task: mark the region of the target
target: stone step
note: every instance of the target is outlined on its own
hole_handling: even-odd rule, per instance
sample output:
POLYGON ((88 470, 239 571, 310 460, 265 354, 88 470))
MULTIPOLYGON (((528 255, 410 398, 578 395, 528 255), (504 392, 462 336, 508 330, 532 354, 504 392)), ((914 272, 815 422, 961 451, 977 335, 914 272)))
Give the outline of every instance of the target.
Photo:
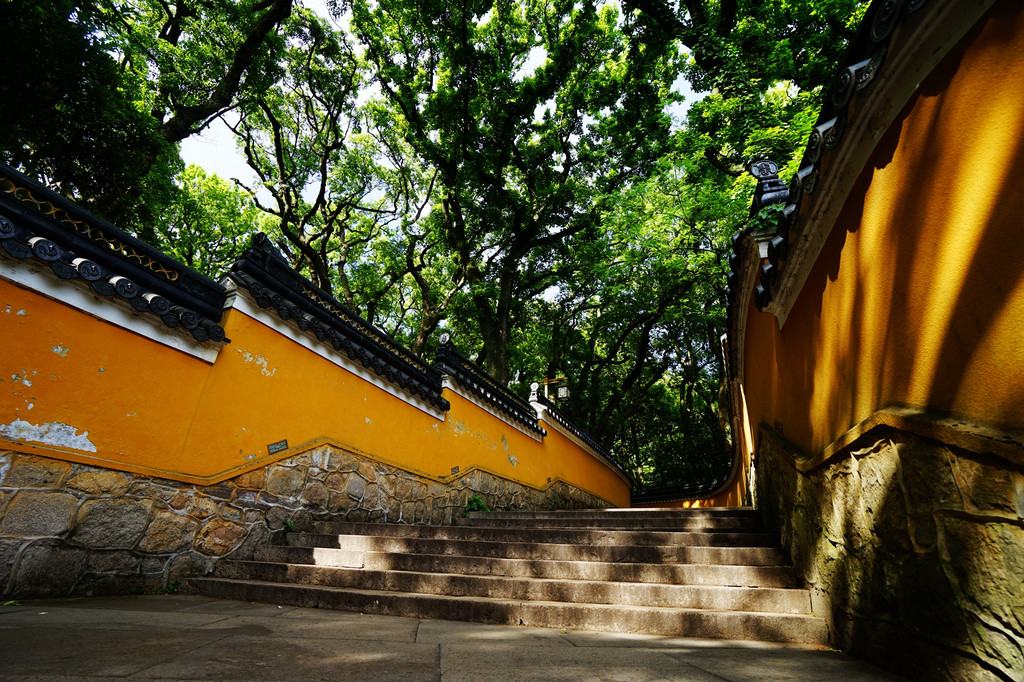
POLYGON ((533 511, 512 511, 470 512, 469 517, 473 518, 512 519, 556 519, 589 518, 601 519, 609 521, 627 519, 712 519, 735 518, 760 520, 761 516, 755 509, 746 507, 716 508, 622 508, 533 511))
POLYGON ((663 583, 689 585, 792 588, 798 584, 791 567, 782 566, 754 566, 732 565, 623 563, 591 561, 558 561, 542 559, 517 559, 477 556, 456 556, 440 554, 416 554, 306 547, 264 545, 256 549, 255 559, 261 561, 336 567, 514 577, 527 577, 569 580, 607 580, 621 582, 663 583))
POLYGON ((508 600, 489 597, 447 596, 268 582, 209 577, 190 579, 190 587, 212 597, 410 617, 446 619, 564 629, 656 634, 683 637, 737 639, 814 644, 826 644, 828 640, 826 623, 821 619, 801 614, 769 614, 745 612, 621 605, 508 600))
POLYGON ((682 608, 765 613, 810 614, 810 601, 808 591, 792 589, 679 585, 675 584, 574 580, 473 575, 465 574, 346 568, 264 562, 228 561, 219 563, 215 576, 223 578, 324 586, 452 596, 470 596, 517 600, 682 608))
POLYGON ((484 541, 454 539, 309 533, 290 533, 285 537, 288 545, 300 547, 320 547, 364 551, 497 557, 516 559, 543 559, 561 561, 589 561, 643 563, 683 563, 761 566, 781 566, 789 563, 780 548, 774 547, 742 547, 655 545, 612 545, 484 541))
POLYGON ((701 517, 633 518, 622 515, 603 517, 585 515, 557 518, 549 516, 534 518, 495 518, 491 516, 479 516, 474 512, 468 516, 454 518, 454 524, 458 526, 484 526, 498 528, 568 528, 584 530, 640 530, 692 532, 728 532, 763 533, 763 523, 759 517, 729 516, 715 518, 701 517))
POLYGON ((759 533, 642 531, 634 530, 594 530, 551 528, 499 528, 479 526, 435 526, 377 523, 331 522, 316 522, 313 533, 328 535, 363 535, 379 537, 412 538, 488 542, 536 543, 604 546, 625 545, 635 546, 644 545, 722 547, 773 547, 777 545, 767 534, 759 533))

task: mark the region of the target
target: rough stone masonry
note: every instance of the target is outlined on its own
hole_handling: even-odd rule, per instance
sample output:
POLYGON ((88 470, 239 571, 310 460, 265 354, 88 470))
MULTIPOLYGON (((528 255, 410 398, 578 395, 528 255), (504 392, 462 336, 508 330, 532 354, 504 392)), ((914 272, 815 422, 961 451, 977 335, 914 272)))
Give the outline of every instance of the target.
POLYGON ((778 532, 812 593, 816 612, 830 616, 832 631, 843 649, 914 679, 1021 680, 1024 673, 1024 466, 996 455, 969 451, 889 427, 873 429, 832 457, 805 471, 798 471, 791 446, 763 427, 757 462, 757 501, 770 528, 778 532))
POLYGON ((606 502, 560 481, 539 491, 476 469, 446 482, 432 480, 331 446, 324 446, 207 487, 114 471, 37 456, 0 451, 0 594, 7 597, 43 597, 150 592, 167 589, 188 577, 209 572, 220 557, 250 558, 256 546, 283 529, 304 531, 315 521, 362 521, 445 525, 461 514, 469 497, 477 495, 495 510, 608 507, 606 502))

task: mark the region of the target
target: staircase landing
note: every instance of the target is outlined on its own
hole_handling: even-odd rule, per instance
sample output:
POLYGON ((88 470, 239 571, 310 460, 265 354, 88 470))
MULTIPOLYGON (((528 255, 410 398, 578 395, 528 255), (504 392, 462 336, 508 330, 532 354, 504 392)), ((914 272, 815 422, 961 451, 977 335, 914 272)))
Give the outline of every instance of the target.
POLYGON ((804 645, 557 630, 382 616, 178 595, 80 598, 0 605, 0 641, 5 679, 127 678, 174 680, 218 679, 315 680, 414 680, 451 682, 490 679, 525 680, 705 680, 739 682, 782 680, 793 682, 863 682, 895 679, 865 663, 834 652, 804 645))

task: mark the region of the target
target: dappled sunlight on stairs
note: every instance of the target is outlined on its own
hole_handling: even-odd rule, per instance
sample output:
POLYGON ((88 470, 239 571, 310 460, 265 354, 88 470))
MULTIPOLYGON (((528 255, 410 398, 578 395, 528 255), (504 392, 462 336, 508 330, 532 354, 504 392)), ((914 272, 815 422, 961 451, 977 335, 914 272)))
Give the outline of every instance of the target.
POLYGON ((191 589, 208 596, 382 614, 568 629, 821 644, 828 642, 826 622, 812 615, 809 592, 799 588, 785 555, 763 531, 758 515, 751 509, 643 510, 475 513, 451 527, 361 523, 318 523, 311 533, 286 533, 284 543, 258 547, 253 561, 222 561, 213 576, 191 579, 191 589))

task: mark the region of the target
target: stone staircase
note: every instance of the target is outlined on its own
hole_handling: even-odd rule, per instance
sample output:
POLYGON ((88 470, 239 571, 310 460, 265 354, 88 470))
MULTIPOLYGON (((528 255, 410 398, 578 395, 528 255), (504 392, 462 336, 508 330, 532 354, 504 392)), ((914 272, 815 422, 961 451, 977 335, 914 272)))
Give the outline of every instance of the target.
POLYGON ((564 629, 646 633, 677 636, 823 644, 828 642, 827 624, 812 614, 808 590, 800 589, 784 554, 763 531, 758 515, 752 509, 662 510, 622 510, 598 511, 516 512, 473 513, 452 526, 319 522, 313 532, 285 534, 285 543, 258 547, 253 561, 221 561, 212 576, 191 579, 191 590, 214 597, 412 617, 471 621, 564 629))

